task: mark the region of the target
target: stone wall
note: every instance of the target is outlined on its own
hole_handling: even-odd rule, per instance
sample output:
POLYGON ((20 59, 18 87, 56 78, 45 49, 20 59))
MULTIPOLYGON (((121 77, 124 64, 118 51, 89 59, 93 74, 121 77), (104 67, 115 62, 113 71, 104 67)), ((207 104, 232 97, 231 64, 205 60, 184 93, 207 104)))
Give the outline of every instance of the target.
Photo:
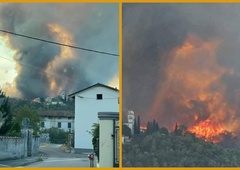
POLYGON ((23 158, 24 156, 24 140, 23 138, 15 137, 0 136, 0 160, 13 159, 23 158))
POLYGON ((36 156, 34 155, 38 154, 40 145, 40 137, 38 136, 32 136, 31 141, 32 141, 31 146, 32 147, 28 150, 29 147, 27 147, 27 139, 24 140, 24 138, 18 137, 12 137, 4 136, 0 136, 0 160, 18 159, 26 157, 27 155, 32 156, 36 156), (25 142, 25 147, 24 145, 25 142))
POLYGON ((49 143, 50 141, 49 133, 42 133, 40 136, 40 143, 49 143))
POLYGON ((33 139, 32 143, 33 141, 33 145, 31 146, 33 146, 32 151, 32 155, 34 155, 38 154, 40 145, 40 136, 33 136, 32 141, 33 139))

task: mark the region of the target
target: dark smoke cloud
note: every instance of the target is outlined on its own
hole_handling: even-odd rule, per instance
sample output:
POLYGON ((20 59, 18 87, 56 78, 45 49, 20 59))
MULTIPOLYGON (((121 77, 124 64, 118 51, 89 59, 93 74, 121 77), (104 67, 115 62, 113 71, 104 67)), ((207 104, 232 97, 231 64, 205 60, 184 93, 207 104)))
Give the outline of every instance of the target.
MULTIPOLYGON (((74 45, 97 50, 118 54, 118 4, 112 4, 61 4, 16 4, 0 4, 0 28, 6 30, 52 41, 56 41, 55 35, 52 34, 48 27, 48 24, 57 24, 73 35, 74 45)), ((32 69, 22 66, 21 70, 16 78, 16 84, 17 88, 22 94, 24 98, 31 99, 37 97, 43 97, 56 94, 49 90, 49 83, 47 76, 52 75, 52 78, 55 79, 59 86, 63 86, 67 93, 73 92, 80 89, 98 82, 106 83, 116 74, 118 74, 118 58, 84 51, 72 50, 74 55, 73 59, 69 60, 58 66, 47 75, 45 71, 49 63, 56 60, 61 51, 60 46, 55 45, 42 42, 14 36, 10 36, 10 40, 12 47, 18 50, 18 54, 15 57, 18 61, 36 69, 32 69)))
MULTIPOLYGON (((123 4, 123 111, 132 110, 137 114, 141 114, 145 121, 149 120, 149 111, 158 87, 165 81, 165 69, 168 63, 167 53, 176 47, 181 46, 189 33, 193 33, 205 40, 210 40, 216 38, 224 40, 217 52, 217 60, 219 65, 235 70, 234 75, 225 75, 221 79, 222 83, 226 86, 225 96, 228 103, 234 104, 239 103, 239 96, 235 95, 240 89, 240 69, 239 65, 240 61, 239 53, 240 37, 239 31, 240 29, 240 4, 160 4, 123 4)), ((159 115, 158 119, 175 122, 178 118, 171 113, 176 113, 174 101, 165 101, 165 109, 168 115, 159 115)), ((206 118, 209 114, 207 110, 202 110, 201 119, 206 118)), ((198 104, 199 109, 202 107, 201 104, 198 104)), ((197 107, 196 102, 194 107, 197 107)), ((198 109, 194 108, 195 112, 198 109)), ((186 110, 181 112, 188 112, 186 110)))

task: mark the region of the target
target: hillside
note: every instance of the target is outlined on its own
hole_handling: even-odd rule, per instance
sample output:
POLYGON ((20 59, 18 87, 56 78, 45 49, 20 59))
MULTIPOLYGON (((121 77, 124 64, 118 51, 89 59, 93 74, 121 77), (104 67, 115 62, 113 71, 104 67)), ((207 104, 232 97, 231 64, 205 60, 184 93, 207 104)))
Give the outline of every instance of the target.
POLYGON ((13 98, 9 98, 9 100, 11 107, 12 111, 13 111, 19 107, 24 106, 22 105, 27 105, 36 110, 36 111, 40 111, 55 110, 61 110, 70 111, 74 111, 74 100, 65 102, 63 105, 56 104, 54 105, 49 105, 44 102, 40 103, 27 100, 13 98))
POLYGON ((164 134, 159 131, 151 134, 139 134, 134 136, 131 142, 123 144, 123 167, 240 167, 240 151, 237 147, 228 148, 230 147, 225 147, 219 144, 214 144, 210 142, 206 142, 202 139, 196 138, 194 134, 188 133, 184 135, 174 133, 164 134))

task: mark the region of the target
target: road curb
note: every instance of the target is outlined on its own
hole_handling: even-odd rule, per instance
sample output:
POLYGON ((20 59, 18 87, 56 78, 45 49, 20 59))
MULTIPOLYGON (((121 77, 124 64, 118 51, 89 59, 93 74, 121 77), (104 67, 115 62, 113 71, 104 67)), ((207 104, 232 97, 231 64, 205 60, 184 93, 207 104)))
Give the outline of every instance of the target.
POLYGON ((20 166, 24 166, 37 162, 43 161, 42 157, 38 157, 38 158, 31 160, 30 160, 26 162, 19 163, 18 165, 14 165, 14 167, 20 166), (41 160, 40 161, 40 159, 41 159, 41 160))

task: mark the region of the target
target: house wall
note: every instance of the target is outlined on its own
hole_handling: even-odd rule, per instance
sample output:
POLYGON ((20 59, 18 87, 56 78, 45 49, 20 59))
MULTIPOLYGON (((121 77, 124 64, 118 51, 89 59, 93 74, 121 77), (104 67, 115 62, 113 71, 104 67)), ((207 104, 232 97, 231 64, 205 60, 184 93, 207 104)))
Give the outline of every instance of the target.
POLYGON ((69 123, 71 123, 71 131, 75 130, 74 129, 74 118, 69 119, 67 118, 62 117, 61 119, 52 117, 51 118, 45 117, 44 120, 44 128, 42 127, 41 126, 41 130, 46 129, 48 129, 53 127, 58 128, 58 122, 61 122, 61 128, 59 129, 65 130, 63 131, 67 132, 69 131, 68 124, 69 123))
POLYGON ((118 167, 119 165, 119 122, 119 113, 117 112, 101 112, 97 114, 100 121, 100 130, 99 149, 99 163, 98 161, 99 167, 118 167))
POLYGON ((119 107, 118 100, 119 95, 118 91, 116 91, 103 87, 96 86, 81 92, 75 95, 75 152, 88 152, 92 150, 93 149, 92 142, 92 136, 88 133, 92 128, 93 123, 98 123, 98 112, 117 112, 119 111, 119 107), (103 95, 103 99, 101 100, 97 100, 96 97, 97 94, 101 94, 103 95))

